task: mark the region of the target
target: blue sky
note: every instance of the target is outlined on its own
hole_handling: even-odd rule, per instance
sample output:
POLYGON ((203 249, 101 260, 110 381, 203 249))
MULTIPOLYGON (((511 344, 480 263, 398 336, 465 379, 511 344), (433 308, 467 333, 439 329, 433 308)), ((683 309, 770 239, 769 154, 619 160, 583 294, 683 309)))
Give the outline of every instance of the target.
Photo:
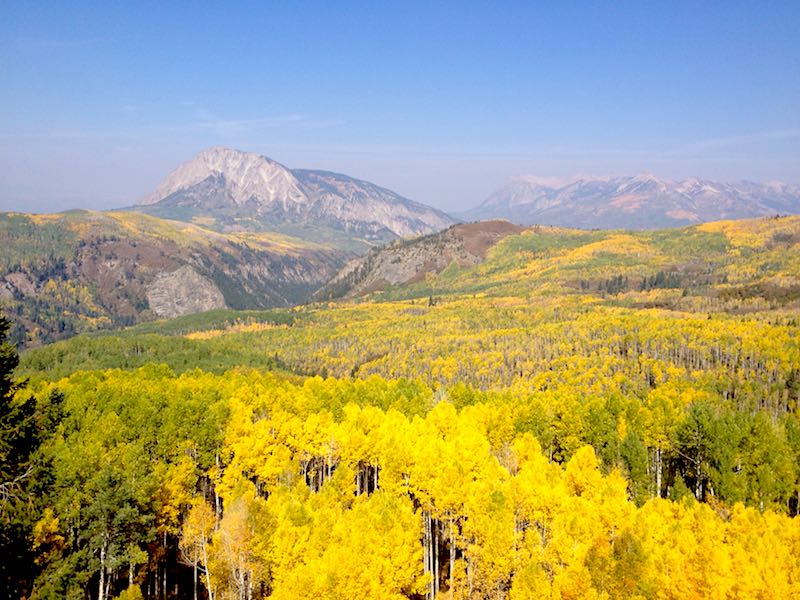
POLYGON ((513 175, 567 176, 651 172, 662 177, 800 181, 800 2, 531 2, 519 3, 309 2, 85 4, 0 1, 0 210, 60 210, 77 206, 103 208, 130 204, 151 190, 165 173, 207 146, 220 144, 265 154, 291 167, 324 168, 371 180, 417 200, 448 210, 471 208, 513 175))

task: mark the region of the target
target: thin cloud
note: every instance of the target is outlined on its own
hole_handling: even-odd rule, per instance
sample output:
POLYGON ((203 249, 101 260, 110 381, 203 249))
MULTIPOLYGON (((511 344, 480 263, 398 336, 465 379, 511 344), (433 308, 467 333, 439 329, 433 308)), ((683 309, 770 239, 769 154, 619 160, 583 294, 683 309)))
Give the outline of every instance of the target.
POLYGON ((20 37, 14 38, 16 45, 36 49, 63 49, 84 47, 109 44, 118 42, 124 39, 130 39, 130 36, 117 37, 105 36, 97 37, 74 39, 40 38, 20 37))
MULTIPOLYGON (((0 139, 13 139, 38 137, 42 138, 75 140, 110 139, 122 139, 141 138, 150 135, 168 134, 172 135, 205 132, 224 138, 234 137, 249 132, 272 128, 321 129, 341 126, 345 121, 333 119, 316 119, 306 115, 294 114, 242 119, 220 119, 207 116, 202 115, 190 122, 178 125, 159 125, 120 129, 95 130, 87 129, 65 130, 35 133, 0 134, 0 139)), ((137 107, 131 105, 120 108, 120 110, 133 112, 137 107)))
POLYGON ((309 120, 303 115, 281 115, 277 116, 243 119, 205 119, 199 120, 187 126, 192 129, 208 130, 218 134, 224 137, 241 134, 241 133, 258 129, 301 124, 309 120))
POLYGON ((290 127, 310 129, 318 129, 334 127, 342 125, 344 121, 332 119, 318 119, 302 114, 291 114, 239 119, 218 118, 205 109, 197 108, 195 112, 196 116, 195 122, 189 126, 193 129, 206 130, 211 131, 222 137, 230 137, 257 130, 279 127, 290 127))
POLYGON ((753 144, 770 141, 800 139, 800 129, 788 129, 784 130, 780 130, 733 136, 708 139, 694 142, 689 145, 689 149, 696 150, 709 150, 727 148, 753 144))

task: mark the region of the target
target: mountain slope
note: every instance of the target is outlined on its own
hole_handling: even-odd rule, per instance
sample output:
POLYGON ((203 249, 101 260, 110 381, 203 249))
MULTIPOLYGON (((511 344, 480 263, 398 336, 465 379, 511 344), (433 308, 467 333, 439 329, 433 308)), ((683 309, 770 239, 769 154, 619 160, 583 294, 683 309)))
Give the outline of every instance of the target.
POLYGON ((368 182, 325 171, 291 170, 265 156, 219 147, 213 147, 202 152, 170 173, 153 193, 144 198, 135 209, 162 217, 198 222, 223 230, 266 230, 281 231, 309 239, 318 239, 329 230, 372 241, 386 241, 438 231, 454 223, 447 215, 368 182))
POLYGON ((423 298, 466 297, 476 294, 499 297, 525 297, 532 293, 552 296, 595 295, 624 298, 626 303, 656 306, 679 306, 690 311, 737 304, 736 311, 764 308, 747 305, 760 297, 776 306, 800 308, 800 216, 712 222, 678 229, 634 231, 571 229, 537 225, 526 229, 501 222, 481 222, 457 226, 433 235, 386 246, 348 263, 331 281, 314 295, 317 299, 352 298, 369 294, 372 300, 423 298), (468 231, 494 230, 497 225, 505 226, 486 239, 483 252, 464 258, 461 237, 468 239, 468 231))
POLYGON ((367 255, 352 260, 330 281, 313 295, 316 299, 325 300, 342 297, 349 298, 399 285, 423 281, 453 265, 460 267, 469 267, 483 262, 490 248, 507 236, 521 233, 525 228, 502 221, 489 221, 452 226, 444 231, 410 240, 397 241, 384 247, 372 249, 367 255))
POLYGON ((659 179, 649 174, 633 177, 587 178, 564 184, 529 177, 518 177, 493 194, 476 208, 459 216, 467 220, 501 218, 525 225, 537 224, 586 228, 618 228, 647 229, 686 225, 718 220, 800 213, 800 185, 743 183, 727 184, 694 178, 676 182, 659 179))
POLYGON ((0 257, 0 307, 17 325, 14 341, 35 345, 84 331, 130 324, 158 317, 171 317, 225 307, 241 309, 287 306, 301 302, 333 275, 349 255, 316 244, 272 233, 219 233, 190 224, 168 221, 137 213, 72 211, 53 215, 0 214, 0 245, 7 250, 0 257), (20 336, 24 328, 27 338, 20 336))

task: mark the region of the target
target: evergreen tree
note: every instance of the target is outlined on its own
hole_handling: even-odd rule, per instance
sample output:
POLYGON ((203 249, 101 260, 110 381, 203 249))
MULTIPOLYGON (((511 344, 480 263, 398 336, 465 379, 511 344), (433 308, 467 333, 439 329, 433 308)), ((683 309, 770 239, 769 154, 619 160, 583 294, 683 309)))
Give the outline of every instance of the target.
POLYGON ((15 394, 24 384, 14 380, 13 373, 18 364, 18 354, 15 347, 6 341, 11 324, 6 318, 0 315, 0 557, 0 597, 7 598, 22 597, 30 584, 33 558, 30 554, 31 512, 32 499, 29 489, 34 471, 32 456, 39 443, 39 438, 36 423, 35 398, 30 398, 22 402, 15 401, 15 394))

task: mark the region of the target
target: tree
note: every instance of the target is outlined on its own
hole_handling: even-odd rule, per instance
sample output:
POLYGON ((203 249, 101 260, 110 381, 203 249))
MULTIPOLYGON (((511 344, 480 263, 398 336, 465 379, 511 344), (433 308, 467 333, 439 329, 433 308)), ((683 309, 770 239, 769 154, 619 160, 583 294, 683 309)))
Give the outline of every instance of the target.
POLYGON ((36 469, 33 456, 40 443, 40 432, 37 427, 36 401, 33 396, 20 400, 15 396, 24 386, 24 382, 15 381, 13 374, 19 362, 17 349, 6 341, 11 323, 0 314, 0 557, 0 596, 8 598, 23 596, 32 579, 31 538, 35 495, 30 492, 30 484, 36 469))
POLYGON ((213 600, 214 596, 210 573, 208 569, 208 549, 216 524, 214 512, 204 498, 198 496, 192 502, 192 506, 185 520, 179 546, 182 561, 193 568, 193 594, 194 600, 198 597, 197 588, 199 572, 205 575, 205 583, 209 598, 213 600))
POLYGON ((676 435, 677 439, 676 450, 681 458, 684 465, 683 472, 692 483, 695 496, 698 500, 702 500, 707 490, 705 486, 709 473, 709 459, 712 454, 712 433, 715 419, 712 408, 706 402, 694 403, 690 408, 686 418, 677 431, 676 435))

